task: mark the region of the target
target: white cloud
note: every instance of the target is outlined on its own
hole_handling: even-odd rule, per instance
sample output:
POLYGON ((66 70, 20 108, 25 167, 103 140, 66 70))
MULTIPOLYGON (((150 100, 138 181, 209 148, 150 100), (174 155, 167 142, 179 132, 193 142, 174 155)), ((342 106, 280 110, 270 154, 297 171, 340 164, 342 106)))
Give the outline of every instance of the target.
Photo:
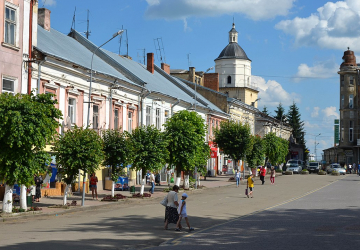
POLYGON ((344 0, 346 1, 328 2, 323 6, 317 9, 317 12, 305 18, 297 17, 291 20, 284 20, 276 24, 275 28, 279 29, 286 33, 295 37, 295 46, 316 46, 321 48, 338 49, 345 50, 347 46, 354 50, 360 51, 360 26, 358 25, 360 22, 360 4, 358 0, 344 0))
POLYGON ((53 6, 56 5, 56 0, 42 0, 43 5, 49 6, 53 6))
POLYGON ((301 103, 301 101, 300 97, 297 93, 291 92, 293 93, 288 93, 288 92, 284 90, 280 83, 277 82, 273 80, 269 80, 266 82, 264 78, 257 76, 252 76, 252 82, 258 86, 259 92, 258 97, 261 98, 259 107, 261 106, 265 106, 269 108, 274 108, 278 106, 280 102, 281 102, 283 106, 289 106, 293 104, 293 102, 297 103, 301 103))
POLYGON ((154 19, 162 18, 171 20, 182 19, 195 16, 197 17, 204 16, 219 16, 225 14, 233 15, 235 13, 239 13, 246 16, 251 19, 258 20, 270 19, 280 15, 281 16, 286 16, 296 0, 275 0, 271 1, 267 0, 192 0, 146 0, 149 5, 145 13, 146 17, 154 19))
POLYGON ((336 107, 332 106, 331 107, 327 107, 324 109, 322 111, 325 117, 323 118, 327 120, 339 119, 339 114, 336 109, 336 107))
POLYGON ((328 78, 336 76, 339 69, 339 65, 333 60, 327 60, 329 61, 319 62, 315 63, 313 67, 306 65, 308 64, 300 64, 298 67, 298 71, 296 75, 295 81, 299 81, 305 78, 313 77, 314 78, 328 78))
POLYGON ((314 118, 319 116, 319 112, 320 108, 318 107, 314 107, 312 113, 311 112, 311 117, 314 118))

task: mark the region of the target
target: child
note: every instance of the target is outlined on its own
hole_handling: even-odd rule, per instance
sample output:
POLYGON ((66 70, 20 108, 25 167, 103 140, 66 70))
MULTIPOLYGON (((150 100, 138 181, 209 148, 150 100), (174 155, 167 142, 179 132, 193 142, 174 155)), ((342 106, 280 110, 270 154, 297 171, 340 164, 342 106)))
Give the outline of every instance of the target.
POLYGON ((177 223, 177 228, 174 230, 179 231, 181 230, 181 222, 182 218, 185 218, 186 223, 189 228, 189 231, 193 231, 195 229, 191 227, 190 228, 189 220, 188 222, 186 207, 186 203, 185 201, 188 196, 185 192, 184 194, 183 192, 181 201, 179 203, 178 211, 179 215, 179 219, 177 223))
POLYGON ((247 187, 250 191, 247 195, 248 199, 250 194, 252 199, 253 198, 253 194, 254 182, 253 177, 252 179, 253 175, 251 173, 247 180, 247 187))

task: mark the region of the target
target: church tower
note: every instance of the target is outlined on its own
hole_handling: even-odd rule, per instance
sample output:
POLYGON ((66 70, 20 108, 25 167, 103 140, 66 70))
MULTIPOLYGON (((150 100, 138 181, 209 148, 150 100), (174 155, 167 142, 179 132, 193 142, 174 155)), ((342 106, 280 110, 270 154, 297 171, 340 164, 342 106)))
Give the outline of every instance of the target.
POLYGON ((229 43, 222 51, 219 56, 215 60, 215 72, 219 74, 219 91, 228 95, 228 97, 234 98, 238 99, 247 104, 257 107, 258 92, 257 88, 251 81, 251 60, 247 56, 244 50, 239 46, 238 41, 238 33, 235 28, 235 24, 233 22, 232 28, 229 32, 229 43))

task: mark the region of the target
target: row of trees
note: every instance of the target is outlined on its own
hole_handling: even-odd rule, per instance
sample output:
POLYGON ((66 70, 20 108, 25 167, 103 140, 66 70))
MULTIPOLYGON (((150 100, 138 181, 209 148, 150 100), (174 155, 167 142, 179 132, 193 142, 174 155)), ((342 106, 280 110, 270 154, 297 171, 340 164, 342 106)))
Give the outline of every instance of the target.
POLYGON ((249 125, 240 123, 235 121, 224 121, 220 123, 220 128, 215 130, 215 137, 214 142, 228 155, 237 163, 241 159, 247 161, 249 167, 253 168, 259 165, 263 165, 267 162, 269 162, 273 165, 277 165, 285 162, 288 151, 289 142, 286 140, 276 136, 275 133, 269 133, 263 138, 257 135, 253 136, 251 134, 249 125))
MULTIPOLYGON (((176 184, 180 183, 180 172, 184 170, 186 179, 185 186, 188 182, 188 175, 197 167, 201 170, 205 169, 206 163, 210 156, 210 148, 205 142, 206 126, 204 120, 195 112, 181 111, 173 115, 165 124, 165 132, 160 131, 153 126, 138 127, 130 133, 113 130, 104 131, 101 137, 92 129, 76 127, 59 136, 57 130, 60 125, 58 121, 62 116, 61 112, 55 108, 56 101, 52 94, 28 95, 18 94, 14 96, 3 92, 0 96, 0 177, 6 184, 3 206, 3 212, 12 212, 12 191, 15 183, 21 185, 21 208, 26 209, 26 186, 34 184, 34 175, 45 174, 51 161, 50 154, 44 150, 46 145, 53 144, 59 169, 61 180, 67 184, 64 199, 66 205, 66 195, 71 185, 79 175, 81 169, 85 183, 85 174, 94 172, 102 165, 111 167, 111 177, 113 181, 112 195, 114 195, 114 183, 124 168, 130 164, 133 170, 142 170, 144 184, 146 171, 159 171, 167 162, 171 166, 176 166, 177 176, 176 184)), ((144 185, 140 191, 143 193, 144 185)))

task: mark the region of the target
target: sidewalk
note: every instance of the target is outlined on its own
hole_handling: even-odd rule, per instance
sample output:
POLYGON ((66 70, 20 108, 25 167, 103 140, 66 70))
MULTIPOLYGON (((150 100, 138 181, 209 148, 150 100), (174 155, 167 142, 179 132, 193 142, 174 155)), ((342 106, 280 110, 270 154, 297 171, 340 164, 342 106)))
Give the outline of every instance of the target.
MULTIPOLYGON (((67 202, 71 204, 74 200, 78 205, 65 208, 56 206, 62 205, 63 200, 63 196, 49 197, 42 197, 39 202, 33 203, 33 207, 38 207, 42 209, 41 211, 6 214, 0 213, 0 223, 6 220, 6 221, 35 216, 46 216, 63 214, 71 212, 96 209, 102 207, 118 205, 123 202, 127 203, 136 202, 148 202, 151 200, 164 197, 166 193, 163 190, 169 187, 164 183, 160 186, 155 186, 155 191, 150 198, 128 198, 115 202, 101 201, 102 198, 111 194, 111 190, 98 190, 98 200, 93 200, 91 193, 91 191, 85 195, 85 206, 81 206, 82 198, 81 194, 75 192, 67 198, 67 202)), ((223 175, 215 177, 207 177, 206 180, 201 180, 200 186, 201 184, 205 188, 217 188, 231 185, 235 185, 235 182, 229 182, 228 179, 233 175, 223 175)), ((128 191, 115 191, 115 195, 120 194, 129 197, 133 195, 128 191)), ((135 193, 139 193, 142 185, 135 185, 135 193)), ((144 193, 148 193, 151 185, 145 185, 144 193)), ((14 206, 19 208, 19 203, 15 203, 14 206)), ((2 209, 2 201, 0 201, 0 206, 2 209)), ((196 190, 192 190, 189 192, 196 192, 196 190)))

